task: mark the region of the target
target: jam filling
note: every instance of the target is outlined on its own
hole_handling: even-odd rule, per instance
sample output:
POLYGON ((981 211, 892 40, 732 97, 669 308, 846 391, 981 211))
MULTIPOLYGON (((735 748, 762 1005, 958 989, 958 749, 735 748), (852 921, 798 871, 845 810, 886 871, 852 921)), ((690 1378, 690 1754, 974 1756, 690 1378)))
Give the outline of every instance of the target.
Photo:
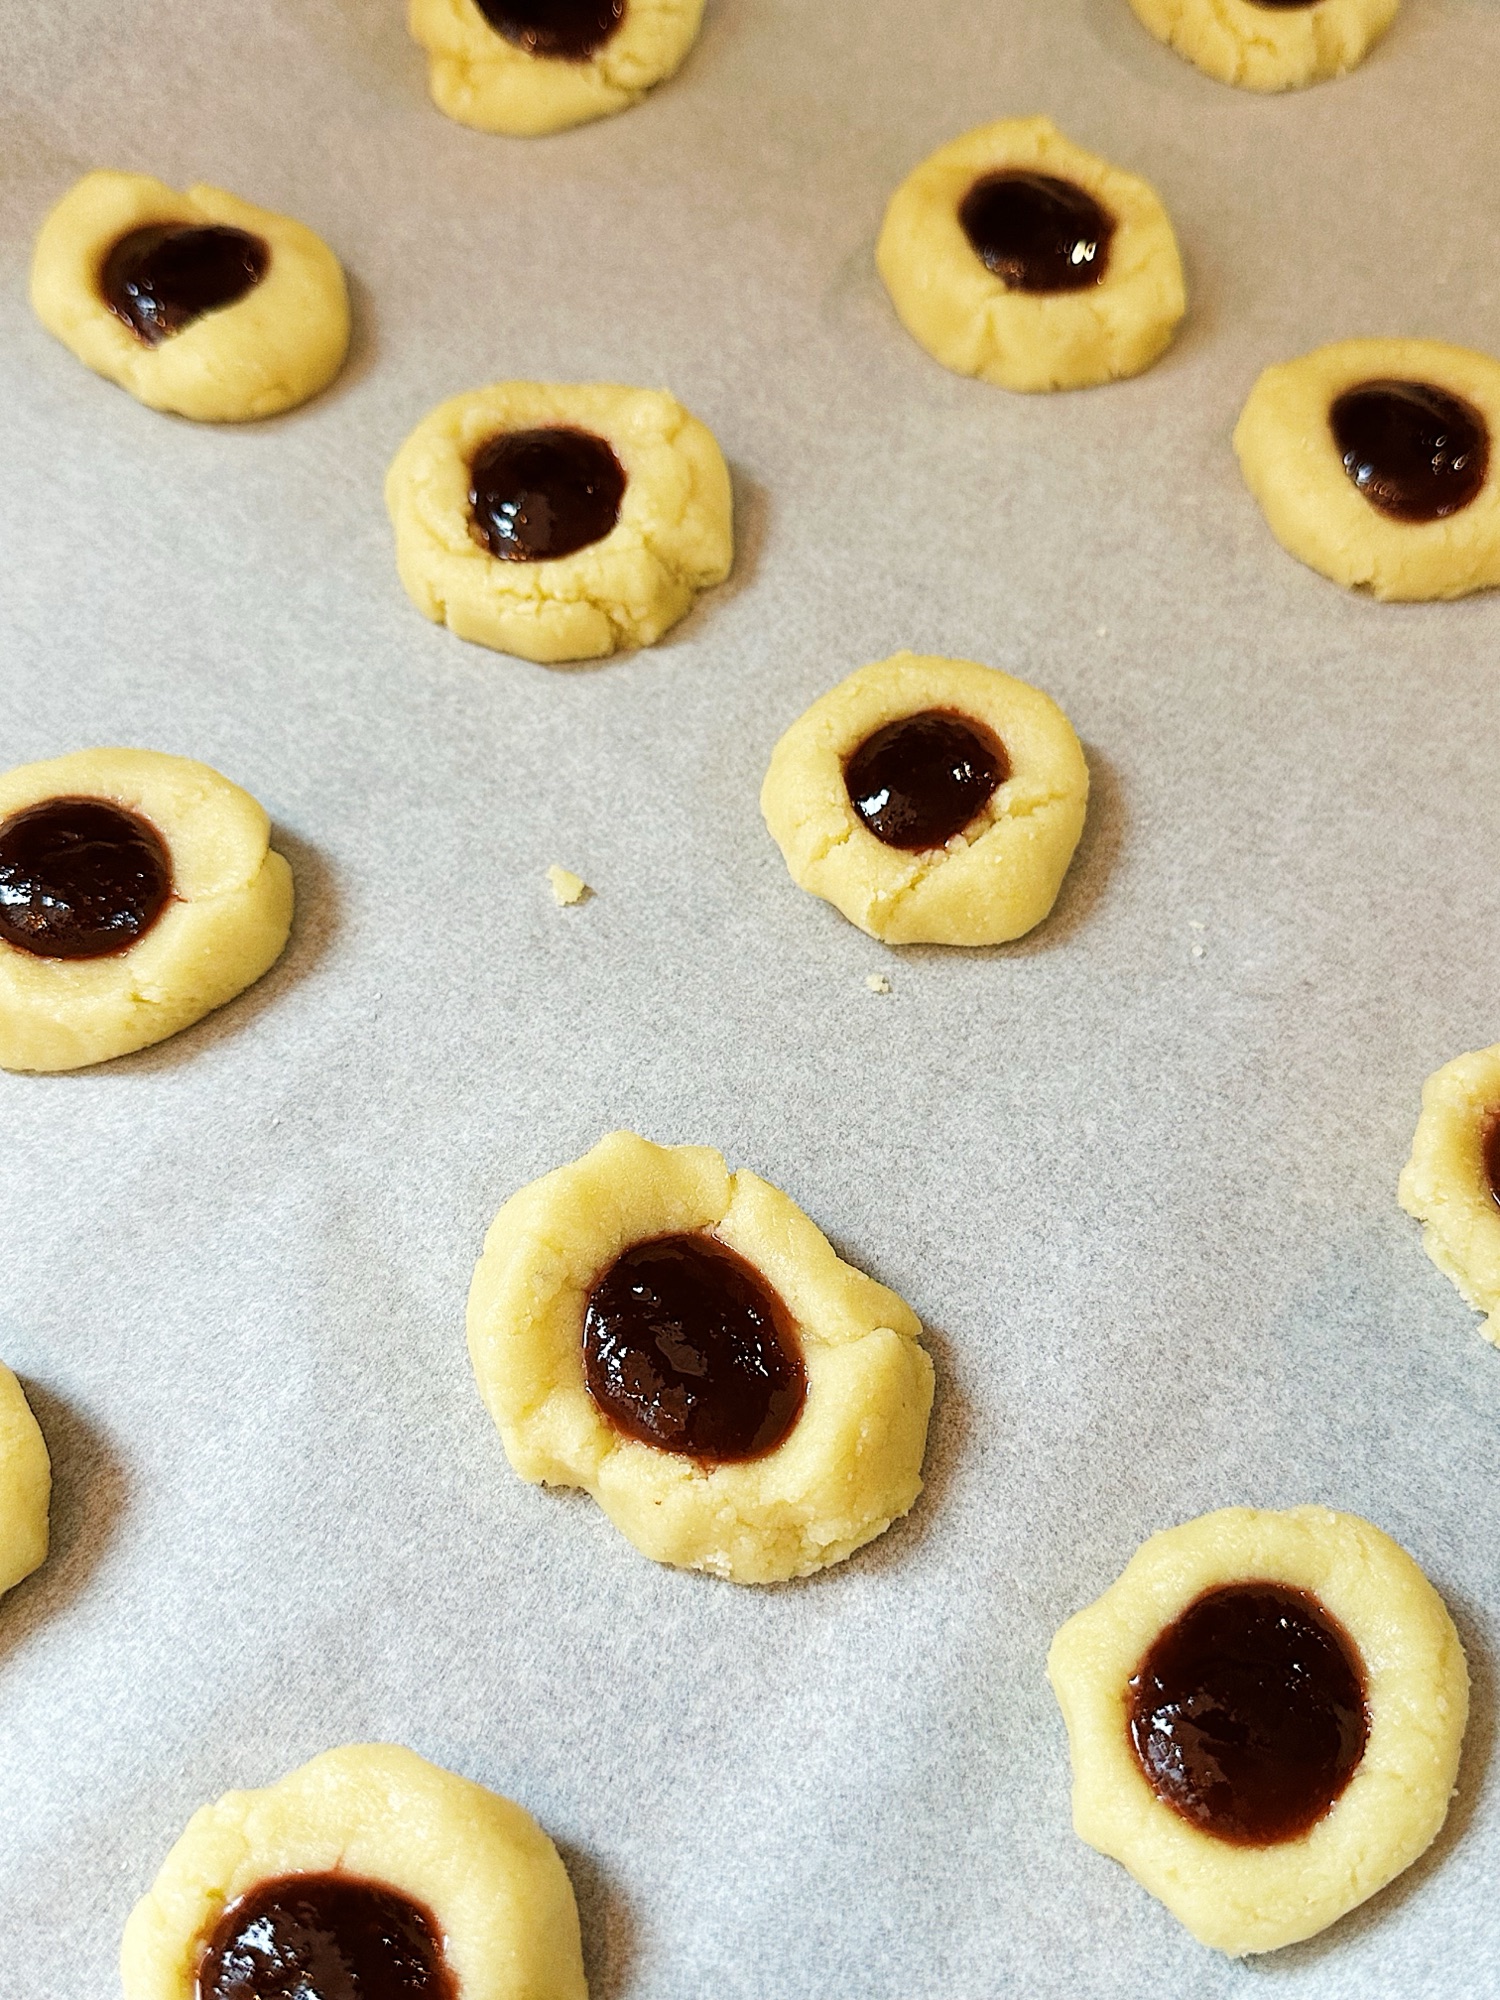
POLYGON ((197 1972, 197 2000, 458 2000, 458 1986, 447 1964, 433 1913, 394 1889, 351 1875, 310 1872, 269 1879, 225 1908, 208 1942, 197 1972))
POLYGON ((786 1306, 754 1268, 710 1235, 684 1233, 641 1242, 624 1252, 593 1286, 584 1318, 583 1347, 586 1386, 608 1421, 624 1436, 710 1464, 751 1460, 774 1450, 789 1434, 803 1409, 807 1381, 796 1332, 786 1306))
POLYGON ((107 307, 147 346, 157 346, 206 314, 237 302, 263 279, 270 265, 270 248, 262 239, 235 228, 223 226, 154 225, 133 230, 113 244, 103 265, 99 284, 107 307))
POLYGON ((1026 170, 1004 170, 985 175, 974 183, 959 206, 959 220, 976 255, 1009 289, 1032 293, 1058 293, 1085 289, 1103 281, 1116 221, 1089 193, 1070 181, 1026 170))
POLYGON ((1010 775, 1006 750, 992 733, 968 717, 931 709, 886 724, 859 745, 846 762, 844 776, 850 801, 862 822, 883 844, 911 852, 940 847, 966 829, 1010 775))
POLYGON ((502 433, 478 449, 471 466, 470 506, 474 535, 493 557, 503 561, 532 562, 562 558, 605 538, 616 525, 628 478, 608 442, 593 434, 564 426, 502 433))
POLYGON ((1500 1108, 1489 1114, 1483 1129, 1482 1154, 1487 1184, 1493 1200, 1500 1206, 1500 1108))
POLYGON ((0 940, 39 958, 93 959, 127 951, 155 923, 173 894, 169 851, 155 829, 141 817, 107 800, 83 797, 57 797, 18 811, 0 824, 0 940))
POLYGON ((475 0, 487 23, 508 42, 533 56, 585 63, 614 36, 624 20, 627 0, 475 0))
POLYGON ((1484 485, 1489 459, 1489 429, 1482 415, 1463 399, 1423 381, 1372 380, 1342 393, 1330 406, 1329 423, 1347 474, 1367 500, 1382 513, 1401 521, 1424 522, 1452 515, 1470 504, 1484 485))
POLYGON ((1231 1845, 1267 1846, 1304 1836, 1323 1818, 1347 1787, 1364 1754, 1369 1732, 1363 1665, 1351 1639, 1311 1593, 1279 1583, 1249 1582, 1208 1590, 1159 1635, 1128 1684, 1128 1730, 1140 1766, 1156 1794, 1188 1823, 1231 1845))

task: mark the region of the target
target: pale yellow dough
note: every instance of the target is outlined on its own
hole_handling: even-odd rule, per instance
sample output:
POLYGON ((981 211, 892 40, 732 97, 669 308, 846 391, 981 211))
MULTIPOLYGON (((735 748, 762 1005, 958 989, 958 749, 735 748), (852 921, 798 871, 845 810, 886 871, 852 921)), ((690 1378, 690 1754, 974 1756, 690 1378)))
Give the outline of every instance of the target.
POLYGON ((1048 696, 1016 678, 975 663, 906 652, 858 670, 814 703, 783 735, 774 751, 761 793, 761 811, 797 885, 830 902, 862 930, 888 943, 991 944, 1017 938, 1045 919, 1055 901, 1084 826, 1090 776, 1080 744, 1064 713, 1048 696), (849 798, 843 770, 849 757, 874 732, 894 720, 929 709, 952 711, 980 720, 1001 740, 1010 761, 1010 774, 972 825, 939 849, 912 853, 883 844, 860 820, 849 798))
POLYGON ((1484 354, 1431 340, 1360 338, 1332 344, 1262 372, 1240 416, 1233 438, 1243 476, 1281 546, 1308 566, 1348 588, 1366 589, 1381 600, 1451 599, 1500 584, 1500 362, 1484 354), (1346 472, 1330 425, 1330 405, 1344 391, 1379 378, 1414 381, 1447 390, 1476 407, 1490 429, 1491 459, 1485 482, 1473 501, 1453 515, 1426 523, 1394 520, 1369 503, 1346 472))
POLYGON ((1073 1818, 1079 1837, 1120 1862, 1203 1943, 1234 1956, 1271 1950, 1314 1935, 1374 1894, 1423 1854, 1443 1824, 1454 1785, 1468 1712, 1468 1676, 1462 1645, 1442 1600, 1410 1557, 1377 1528, 1355 1516, 1308 1505, 1280 1512, 1231 1507, 1150 1537, 1104 1596, 1065 1623, 1053 1641, 1047 1668, 1068 1729, 1073 1766, 1073 1818), (1370 1730, 1365 1753, 1346 1789, 1308 1835, 1267 1847, 1233 1846, 1196 1829, 1158 1798, 1139 1766, 1127 1730, 1127 1684, 1158 1635, 1205 1591, 1241 1581, 1278 1581, 1310 1592, 1343 1627, 1363 1659, 1370 1730))
POLYGON ((909 1510, 918 1494, 934 1378, 917 1317, 896 1294, 841 1261, 814 1223, 785 1195, 747 1171, 730 1172, 719 1152, 701 1146, 660 1147, 626 1131, 602 1139, 587 1155, 525 1187, 503 1206, 490 1229, 469 1297, 467 1338, 479 1386, 515 1470, 526 1480, 586 1488, 638 1550, 658 1561, 751 1584, 810 1574, 845 1558, 909 1510), (623 1437, 607 1422, 585 1386, 582 1323, 592 1287, 624 1251, 643 1240, 707 1231, 758 1269, 790 1310, 801 1345, 808 1387, 803 1411, 784 1443, 760 1459, 712 1466, 623 1437))
POLYGON ((435 104, 450 118, 481 130, 517 136, 541 135, 627 109, 678 69, 698 36, 705 0, 628 0, 622 24, 590 60, 579 62, 533 54, 512 43, 490 26, 472 0, 409 0, 409 32, 428 52, 429 88, 435 104))
POLYGON ((1017 391, 1044 391, 1093 385, 1141 373, 1165 351, 1185 310, 1185 289, 1174 231, 1158 196, 1146 182, 1075 146, 1045 117, 1004 120, 973 131, 937 151, 910 174, 891 199, 877 245, 877 265, 902 323, 924 349, 947 368, 1017 391), (1012 291, 976 254, 959 222, 959 206, 978 177, 1002 169, 1025 169, 1068 180, 1094 197, 1117 221, 1103 281, 1082 291, 1046 294, 1012 291))
POLYGON ((1129 0, 1136 15, 1151 33, 1216 80, 1257 91, 1272 92, 1298 88, 1340 75, 1360 63, 1394 18, 1400 0, 1322 0, 1308 7, 1278 8, 1254 4, 1254 0, 1129 0))
POLYGON ((151 176, 100 169, 82 178, 51 210, 37 238, 31 273, 31 302, 43 324, 83 362, 151 407, 203 421, 239 421, 268 417, 302 403, 327 385, 340 370, 349 344, 350 318, 344 275, 336 257, 308 227, 210 186, 196 185, 180 194, 151 176), (238 301, 202 316, 154 348, 144 343, 107 307, 100 289, 100 270, 114 244, 134 229, 157 224, 228 225, 264 239, 272 253, 265 277, 238 301))
POLYGON ((1453 1059, 1426 1080, 1410 1157, 1400 1177, 1398 1192, 1402 1207, 1424 1225, 1423 1245, 1433 1262, 1450 1278, 1466 1301, 1486 1316, 1482 1332, 1500 1346, 1500 1210, 1490 1188, 1484 1156, 1485 1141, 1491 1123, 1500 1113, 1500 1044, 1453 1059))
POLYGON ((0 1363, 0 1595, 34 1572, 45 1560, 48 1544, 51 1473, 49 1455, 41 1432, 15 1376, 0 1363))
POLYGON ((569 385, 508 382, 454 396, 433 410, 408 437, 391 465, 385 488, 401 581, 419 609, 463 638, 540 663, 553 664, 604 657, 619 649, 651 645, 685 614, 699 591, 725 580, 733 560, 730 474, 712 434, 668 393, 603 384, 569 385), (492 556, 471 530, 471 461, 482 446, 504 431, 569 426, 593 433, 609 443, 628 478, 618 520, 608 536, 561 559, 536 562, 503 561, 492 556))
POLYGON ((556 1848, 523 1808, 400 1747, 376 1743, 328 1750, 266 1789, 230 1793, 194 1815, 126 1924, 120 1953, 124 2000, 196 2000, 198 1963, 223 1909, 264 1881, 288 1874, 341 1871, 397 1890, 431 1911, 462 2000, 587 2000, 578 1919, 571 1885, 556 1848))
POLYGON ((289 934, 293 905, 292 873, 284 857, 270 849, 267 813, 251 796, 203 763, 163 753, 110 747, 80 752, 11 770, 0 778, 0 820, 52 797, 77 796, 108 800, 146 819, 163 840, 172 862, 173 896, 157 920, 130 948, 113 956, 71 960, 40 958, 0 940, 0 1068, 61 1072, 101 1061, 160 1042, 230 1000, 262 976, 279 957, 289 934))

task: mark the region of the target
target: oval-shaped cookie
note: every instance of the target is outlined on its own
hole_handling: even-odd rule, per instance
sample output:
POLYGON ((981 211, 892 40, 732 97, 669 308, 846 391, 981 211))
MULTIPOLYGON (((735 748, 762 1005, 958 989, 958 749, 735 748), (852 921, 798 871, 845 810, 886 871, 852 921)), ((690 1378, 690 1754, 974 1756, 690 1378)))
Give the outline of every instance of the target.
POLYGON ((19 1382, 9 1369, 0 1363, 0 1595, 40 1568, 48 1550, 51 1467, 47 1446, 19 1382))
POLYGON ((1400 0, 1129 0, 1134 12, 1154 36, 1218 81, 1266 93, 1298 88, 1341 75, 1359 64, 1392 22, 1400 0))

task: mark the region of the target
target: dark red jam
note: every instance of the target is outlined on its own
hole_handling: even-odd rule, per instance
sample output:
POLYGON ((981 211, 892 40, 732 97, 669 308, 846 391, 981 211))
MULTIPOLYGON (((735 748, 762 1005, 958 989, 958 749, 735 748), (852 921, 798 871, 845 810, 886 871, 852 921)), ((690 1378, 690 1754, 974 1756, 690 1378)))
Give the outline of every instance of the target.
POLYGON ((982 176, 969 190, 958 209, 959 220, 977 256, 1009 289, 1032 293, 1070 292, 1099 284, 1106 272, 1115 220, 1088 192, 1068 180, 1025 170, 1005 170, 982 176))
POLYGON ((968 827, 1009 775, 1009 760, 998 738, 974 720, 948 711, 929 710, 895 720, 873 733, 848 757, 844 780, 853 809, 872 833, 887 845, 912 852, 941 846, 968 827))
POLYGON ((154 225, 134 230, 116 242, 106 257, 100 277, 101 294, 109 308, 145 344, 155 347, 206 314, 237 302, 263 279, 270 265, 270 248, 262 239, 235 228, 222 226, 154 225))
POLYGON ((448 1967, 433 1913, 394 1889, 362 1878, 338 1873, 308 1873, 269 1879, 224 1909, 197 1968, 197 2000, 459 2000, 457 1982, 448 1967))
POLYGON ((585 63, 616 34, 625 16, 627 0, 475 0, 488 24, 507 41, 531 55, 585 63))
POLYGON ((1489 462, 1489 431, 1483 416, 1466 401, 1428 383, 1398 380, 1373 380, 1346 391, 1332 402, 1329 422, 1347 474, 1371 505, 1397 521, 1422 522, 1450 516, 1472 503, 1483 486, 1489 462))
POLYGON ((168 850, 155 828, 137 815, 107 800, 70 796, 49 799, 11 815, 0 826, 0 940, 37 957, 53 959, 92 959, 124 952, 155 924, 172 895, 172 872, 168 850))
POLYGON ((502 433, 481 447, 472 461, 470 503, 474 533, 490 554, 503 561, 530 562, 557 559, 604 539, 615 527, 628 478, 609 444, 594 434, 570 428, 558 427, 502 433))

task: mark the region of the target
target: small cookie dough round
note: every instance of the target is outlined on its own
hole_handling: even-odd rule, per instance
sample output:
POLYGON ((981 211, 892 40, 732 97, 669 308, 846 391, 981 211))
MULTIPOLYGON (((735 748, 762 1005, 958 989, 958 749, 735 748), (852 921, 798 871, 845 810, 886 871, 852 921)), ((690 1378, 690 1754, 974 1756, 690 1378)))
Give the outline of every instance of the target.
POLYGON ((658 1561, 752 1584, 800 1577, 841 1561, 909 1510, 918 1495, 934 1376, 915 1313, 893 1292, 841 1261, 817 1227, 788 1197, 746 1170, 731 1173, 718 1151, 699 1146, 657 1146, 627 1131, 602 1139, 587 1155, 525 1187, 504 1204, 490 1229, 468 1298, 468 1340, 478 1383, 514 1470, 528 1480, 585 1488, 638 1550, 658 1561), (805 1374, 805 1399, 781 1442, 758 1456, 713 1463, 625 1435, 606 1415, 585 1378, 584 1326, 591 1300, 619 1259, 637 1246, 685 1236, 736 1254, 786 1311, 805 1374))
POLYGON ((1500 1346, 1500 1044, 1453 1059, 1426 1080, 1410 1157, 1399 1179, 1400 1204, 1423 1225, 1423 1248, 1471 1306, 1487 1316, 1482 1332, 1500 1346))
POLYGON ((409 0, 409 33, 428 51, 429 87, 435 104, 450 118, 480 130, 518 136, 545 134, 627 109, 678 69, 698 36, 705 0, 483 0, 409 0))
MULTIPOLYGON (((508 382, 454 396, 431 412, 406 439, 391 465, 385 488, 401 581, 419 610, 463 638, 546 665, 601 658, 619 649, 651 645, 687 613, 699 591, 723 581, 733 564, 732 501, 728 469, 711 432, 667 393, 603 384, 568 385, 508 382), (600 536, 557 557, 493 554, 475 523, 475 459, 506 436, 575 438, 580 434, 608 446, 624 484, 612 518, 606 509, 600 536)), ((544 488, 532 517, 549 515, 544 488)), ((515 519, 528 511, 524 499, 509 504, 515 519)))
POLYGON ((194 1815, 126 1924, 120 1959, 125 2000, 220 2000, 198 1983, 222 1920, 232 1924, 232 1905, 266 1885, 299 1876, 312 1892, 332 1876, 340 1888, 367 1884, 414 1903, 461 2000, 586 2000, 578 1918, 571 1885, 556 1848, 523 1808, 398 1746, 373 1743, 329 1750, 265 1789, 232 1792, 194 1815))
POLYGON ((858 670, 814 703, 784 734, 775 748, 761 792, 761 811, 797 885, 830 902, 863 931, 888 943, 994 944, 1020 937, 1048 916, 1084 826, 1090 776, 1081 747, 1064 713, 1046 694, 1002 672, 971 662, 904 652, 858 670), (846 772, 853 755, 877 732, 906 718, 934 713, 977 722, 999 742, 1009 772, 969 822, 942 845, 918 851, 888 844, 869 828, 851 798, 846 772))
POLYGON ((1005 120, 974 130, 931 155, 899 186, 888 207, 876 251, 879 270, 901 321, 922 347, 946 368, 1017 391, 1044 391, 1093 385, 1141 373, 1165 351, 1185 310, 1185 289, 1175 234, 1159 198, 1146 182, 1071 144, 1046 117, 1005 120), (995 176, 1040 176, 1082 192, 1113 226, 1105 242, 1076 244, 1077 257, 1103 267, 1096 281, 1060 290, 1015 289, 980 257, 959 213, 975 184, 995 176))
MULTIPOLYGON (((1359 338, 1335 343, 1261 373, 1233 432, 1242 474, 1276 538, 1289 553, 1333 581, 1390 600, 1452 599, 1500 583, 1500 362, 1484 354, 1431 340, 1359 338), (1457 484, 1453 509, 1432 518, 1402 517, 1377 504, 1356 480, 1356 471, 1378 492, 1379 474, 1351 451, 1355 471, 1349 470, 1332 425, 1336 400, 1365 387, 1432 390, 1463 405, 1482 429, 1487 466, 1472 498, 1457 484)), ((1440 427, 1431 433, 1432 459, 1452 450, 1440 427)), ((1452 503, 1436 492, 1432 505, 1452 503)))
POLYGON ((98 1062, 157 1043, 227 1002, 261 977, 281 954, 289 934, 293 905, 292 873, 284 857, 270 849, 266 811, 250 795, 201 762, 153 751, 106 747, 23 766, 0 776, 0 877, 8 891, 0 911, 0 1068, 58 1072, 98 1062), (90 894, 66 869, 53 885, 8 858, 7 839, 23 816, 50 803, 105 808, 118 827, 140 834, 163 858, 160 892, 140 921, 137 906, 120 906, 124 945, 74 954, 63 930, 75 909, 101 920, 101 905, 69 900, 90 894), (35 936, 31 949, 10 940, 25 929, 35 936))
POLYGON ((0 1363, 0 1595, 39 1568, 47 1554, 51 1476, 50 1459, 43 1436, 16 1377, 0 1363))
POLYGON ((1072 1754, 1074 1826, 1081 1839, 1120 1862, 1203 1943, 1235 1956, 1271 1950, 1314 1935, 1377 1892, 1423 1853, 1443 1824, 1454 1785, 1468 1710, 1468 1675, 1461 1642, 1442 1600, 1408 1554, 1360 1517, 1305 1505, 1285 1511, 1228 1508, 1150 1537, 1104 1596, 1061 1626, 1049 1653, 1048 1672, 1065 1720, 1072 1754), (1128 1724, 1129 1685, 1160 1636, 1206 1593, 1244 1583, 1278 1584, 1308 1595, 1341 1627, 1362 1663, 1368 1735, 1353 1774, 1309 1832, 1267 1845, 1242 1844, 1205 1832, 1158 1796, 1135 1753, 1128 1724))
POLYGON ((151 407, 202 421, 234 422, 269 417, 304 402, 332 381, 345 360, 350 334, 349 304, 342 267, 326 245, 307 226, 202 184, 180 193, 148 175, 102 170, 87 174, 52 208, 37 238, 31 273, 31 302, 42 323, 83 362, 151 407), (265 250, 263 275, 230 303, 198 312, 176 331, 147 339, 111 308, 104 293, 105 267, 113 249, 136 231, 234 229, 257 241, 265 250))
POLYGON ((1400 0, 1129 0, 1136 15, 1154 36, 1218 81, 1257 91, 1274 92, 1298 88, 1343 74, 1358 65, 1393 20, 1400 0))

